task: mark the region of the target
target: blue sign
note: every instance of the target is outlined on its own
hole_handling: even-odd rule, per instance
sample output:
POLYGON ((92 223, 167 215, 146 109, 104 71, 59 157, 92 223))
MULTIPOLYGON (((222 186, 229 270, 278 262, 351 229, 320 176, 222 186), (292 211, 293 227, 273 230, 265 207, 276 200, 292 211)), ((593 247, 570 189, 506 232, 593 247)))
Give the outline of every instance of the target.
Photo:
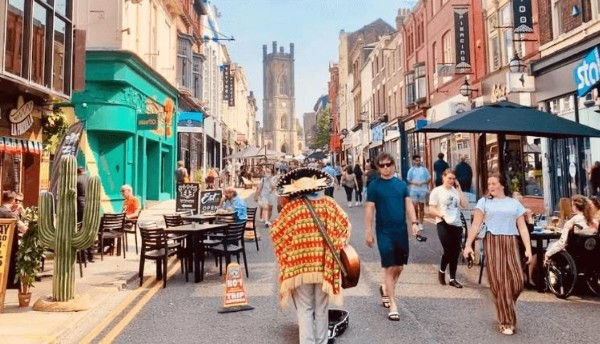
POLYGON ((598 47, 595 47, 577 66, 574 71, 575 82, 577 86, 577 93, 579 97, 585 96, 593 88, 597 85, 600 80, 600 53, 598 47))
POLYGON ((203 122, 204 118, 204 114, 201 112, 187 112, 182 111, 178 112, 178 120, 177 124, 178 126, 187 127, 202 127, 203 122))
POLYGON ((382 141, 383 139, 383 124, 380 124, 371 129, 371 133, 372 141, 382 141))

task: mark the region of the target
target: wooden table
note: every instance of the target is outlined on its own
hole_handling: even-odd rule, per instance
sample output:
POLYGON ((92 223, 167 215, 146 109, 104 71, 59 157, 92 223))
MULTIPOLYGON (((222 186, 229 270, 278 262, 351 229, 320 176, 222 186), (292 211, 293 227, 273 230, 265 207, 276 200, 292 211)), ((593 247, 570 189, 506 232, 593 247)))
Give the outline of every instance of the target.
POLYGON ((535 241, 536 243, 535 253, 537 254, 537 270, 535 278, 535 282, 538 292, 545 292, 544 267, 543 263, 544 259, 544 255, 549 241, 551 240, 560 238, 561 234, 560 232, 540 231, 534 231, 530 233, 530 237, 531 241, 535 241), (544 246, 544 240, 546 240, 546 246, 544 246))
POLYGON ((203 223, 207 222, 209 223, 213 223, 217 217, 218 216, 230 216, 236 213, 232 212, 228 212, 226 213, 208 213, 192 215, 181 216, 182 220, 190 222, 194 222, 203 223))
POLYGON ((180 226, 168 227, 165 230, 166 233, 179 234, 187 234, 188 245, 191 245, 194 258, 194 282, 197 283, 202 282, 204 273, 200 271, 200 259, 204 257, 204 247, 201 242, 203 233, 228 229, 228 224, 201 224, 193 223, 180 226))

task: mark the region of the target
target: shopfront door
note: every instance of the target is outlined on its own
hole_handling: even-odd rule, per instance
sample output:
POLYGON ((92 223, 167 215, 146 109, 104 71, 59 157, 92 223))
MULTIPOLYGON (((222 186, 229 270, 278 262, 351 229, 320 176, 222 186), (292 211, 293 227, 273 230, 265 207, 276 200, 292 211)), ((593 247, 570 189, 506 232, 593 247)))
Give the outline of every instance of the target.
POLYGON ((587 179, 585 167, 590 164, 586 161, 590 148, 590 142, 589 138, 570 138, 568 139, 561 139, 549 140, 549 162, 552 197, 551 202, 553 209, 558 209, 558 205, 560 198, 568 198, 577 194, 586 195, 587 179))

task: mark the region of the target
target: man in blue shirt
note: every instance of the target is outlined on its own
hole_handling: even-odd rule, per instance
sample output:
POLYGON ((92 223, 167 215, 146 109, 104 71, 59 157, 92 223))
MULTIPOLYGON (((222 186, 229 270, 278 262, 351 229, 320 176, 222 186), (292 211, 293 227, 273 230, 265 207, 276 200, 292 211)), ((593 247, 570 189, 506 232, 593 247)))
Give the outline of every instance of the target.
POLYGON ((224 201, 221 207, 228 210, 234 211, 236 215, 236 222, 240 222, 248 220, 247 209, 247 205, 245 201, 241 199, 233 187, 229 187, 225 188, 224 193, 224 201))
MULTIPOLYGON (((332 177, 332 180, 338 180, 335 178, 336 174, 336 170, 331 165, 331 163, 327 162, 325 167, 321 170, 324 172, 328 174, 332 177)), ((326 196, 333 197, 334 190, 334 186, 333 185, 331 186, 326 188, 324 192, 326 196)))
POLYGON ((413 202, 418 219, 419 227, 422 231, 422 225, 424 217, 424 210, 428 195, 428 184, 431 178, 430 174, 427 169, 422 163, 420 155, 413 155, 413 165, 409 170, 407 176, 407 182, 409 185, 409 194, 412 201, 413 202))

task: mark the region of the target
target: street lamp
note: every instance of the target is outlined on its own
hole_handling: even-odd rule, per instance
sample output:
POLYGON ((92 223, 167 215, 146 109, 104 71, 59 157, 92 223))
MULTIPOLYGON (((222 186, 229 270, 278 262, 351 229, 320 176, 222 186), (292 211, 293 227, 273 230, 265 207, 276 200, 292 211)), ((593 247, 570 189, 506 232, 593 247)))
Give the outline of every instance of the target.
POLYGON ((525 72, 526 68, 526 66, 522 61, 516 52, 515 51, 514 57, 510 60, 509 65, 509 70, 514 73, 518 73, 525 72))
POLYGON ((459 90, 460 94, 466 97, 471 97, 472 93, 478 91, 478 89, 474 89, 469 83, 466 77, 464 83, 460 86, 459 90))

